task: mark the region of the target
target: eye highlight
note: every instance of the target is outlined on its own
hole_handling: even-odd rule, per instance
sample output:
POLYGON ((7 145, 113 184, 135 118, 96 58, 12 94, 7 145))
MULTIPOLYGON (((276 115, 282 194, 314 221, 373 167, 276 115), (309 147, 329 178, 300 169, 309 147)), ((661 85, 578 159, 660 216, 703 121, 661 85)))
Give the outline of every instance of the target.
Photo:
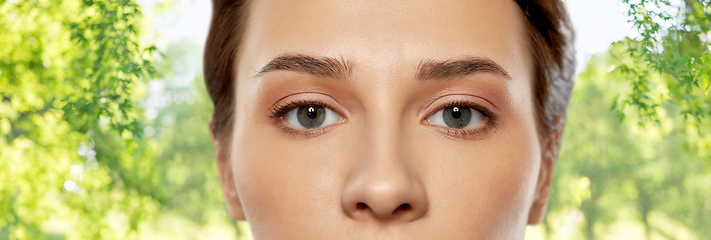
POLYGON ((473 102, 457 100, 444 105, 428 116, 425 120, 426 124, 443 127, 438 129, 450 135, 466 138, 480 138, 485 136, 489 133, 496 131, 500 124, 498 115, 487 108, 473 102))
POLYGON ((295 100, 276 106, 268 111, 272 114, 266 115, 271 118, 278 118, 280 127, 282 131, 290 135, 301 135, 305 136, 324 131, 326 126, 337 124, 341 122, 343 118, 340 114, 333 110, 334 108, 329 105, 324 101, 320 100, 295 100))
POLYGON ((478 111, 466 106, 449 106, 451 107, 446 107, 440 110, 428 117, 428 122, 433 125, 437 125, 457 129, 468 128, 476 125, 484 120, 483 114, 478 111))
POLYGON ((311 129, 323 127, 334 124, 338 122, 340 116, 332 110, 322 106, 316 105, 305 105, 298 108, 291 110, 284 115, 284 120, 291 125, 297 128, 306 129, 311 129))

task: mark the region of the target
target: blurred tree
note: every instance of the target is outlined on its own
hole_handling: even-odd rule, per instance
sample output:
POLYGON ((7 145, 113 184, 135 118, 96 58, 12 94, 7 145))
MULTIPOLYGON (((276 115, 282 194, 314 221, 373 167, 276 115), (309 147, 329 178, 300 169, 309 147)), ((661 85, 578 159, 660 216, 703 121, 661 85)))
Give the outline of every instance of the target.
POLYGON ((711 236, 709 215, 711 215, 710 175, 711 165, 711 130, 709 122, 711 115, 711 97, 708 93, 711 82, 711 0, 697 0, 672 1, 666 0, 642 0, 636 1, 622 0, 628 7, 628 14, 639 33, 638 37, 625 39, 612 45, 625 50, 613 53, 612 66, 620 75, 619 79, 628 84, 628 88, 620 93, 612 105, 620 117, 631 116, 640 125, 646 125, 643 129, 647 136, 636 141, 637 148, 643 148, 644 157, 630 178, 634 183, 636 195, 635 202, 648 239, 653 232, 668 236, 663 229, 657 228, 649 222, 650 212, 659 211, 693 229, 700 236, 711 236), (649 119, 656 124, 645 124, 649 119))
MULTIPOLYGON (((687 0, 675 2, 680 5, 674 5, 668 0, 640 0, 636 1, 622 0, 628 7, 627 15, 631 17, 631 21, 639 33, 638 37, 625 39, 613 44, 623 46, 628 57, 617 59, 615 71, 624 73, 631 89, 618 97, 613 106, 622 118, 629 109, 635 109, 640 117, 639 121, 651 120, 658 121, 660 108, 667 104, 675 104, 678 112, 693 120, 686 125, 693 125, 700 131, 705 131, 705 135, 710 134, 703 120, 711 115, 711 106, 708 95, 711 77, 711 0, 687 0), (662 78, 652 79, 661 73, 662 78)), ((711 142, 701 139, 706 149, 711 148, 711 142)))
POLYGON ((611 75, 606 71, 609 54, 598 54, 591 59, 586 69, 578 75, 575 88, 568 111, 568 118, 564 140, 554 177, 551 204, 551 211, 576 209, 580 209, 584 217, 583 222, 584 238, 589 239, 596 239, 596 227, 605 225, 613 222, 622 206, 617 205, 625 200, 623 185, 629 173, 639 163, 640 155, 635 149, 635 140, 629 129, 623 124, 616 121, 615 114, 602 106, 601 99, 611 99, 614 95, 619 84, 615 85, 611 75))
MULTIPOLYGON (((613 45, 608 52, 595 55, 588 63, 586 69, 578 75, 570 104, 564 141, 552 184, 550 216, 544 223, 549 232, 564 232, 554 221, 570 222, 574 212, 579 210, 583 216, 580 235, 574 238, 596 239, 609 237, 609 226, 615 223, 624 212, 633 211, 637 213, 634 219, 641 225, 647 239, 657 236, 669 239, 679 238, 679 231, 694 236, 709 236, 711 221, 711 176, 697 153, 697 131, 688 127, 687 123, 695 120, 685 118, 676 104, 668 103, 657 108, 656 124, 639 124, 640 113, 629 111, 628 117, 620 121, 616 113, 603 106, 611 106, 616 96, 630 91, 628 72, 616 71, 613 63, 626 62, 633 68, 639 67, 631 65, 634 55, 629 55, 624 45, 613 45), (672 228, 674 224, 685 226, 680 229, 672 228)), ((651 73, 647 81, 656 83, 667 80, 663 74, 651 73)), ((556 239, 549 233, 549 239, 556 239)))
POLYGON ((199 75, 190 81, 185 81, 195 75, 193 71, 201 66, 200 59, 202 52, 201 45, 185 40, 168 46, 164 53, 164 58, 157 62, 159 68, 165 69, 166 79, 157 79, 149 82, 148 86, 155 86, 155 91, 148 97, 143 105, 150 112, 155 111, 154 120, 147 121, 146 132, 154 133, 155 144, 154 161, 160 171, 159 186, 171 195, 170 199, 162 210, 174 212, 200 225, 208 224, 210 215, 216 212, 221 215, 223 221, 232 223, 237 238, 244 237, 236 223, 229 215, 226 210, 215 163, 215 154, 208 128, 209 118, 214 108, 206 90, 203 77, 199 75))
POLYGON ((142 45, 140 40, 143 23, 139 6, 130 0, 103 1, 85 0, 39 0, 17 1, 0 1, 0 62, 0 150, 0 239, 41 239, 44 235, 42 224, 54 217, 69 222, 63 225, 70 228, 68 237, 74 239, 107 239, 128 237, 145 217, 156 211, 158 204, 168 201, 164 191, 155 187, 158 181, 151 149, 143 147, 147 143, 140 138, 143 110, 135 104, 145 95, 145 80, 154 73, 152 60, 156 47, 142 45), (107 221, 109 215, 116 213, 127 218, 126 226, 116 226, 107 221))
MULTIPOLYGON (((144 23, 139 6, 128 0, 103 1, 87 0, 0 0, 0 90, 0 239, 40 239, 45 238, 93 239, 138 238, 152 226, 151 218, 169 212, 199 224, 209 223, 215 214, 225 222, 230 220, 225 210, 214 163, 214 154, 207 129, 207 120, 212 107, 200 78, 191 86, 178 86, 166 77, 190 64, 172 61, 200 46, 187 44, 170 46, 161 60, 154 60, 156 48, 142 44, 144 23), (48 224, 66 228, 67 236, 45 236, 48 224), (147 94, 155 86, 164 90, 161 94, 147 94)), ((707 93, 711 77, 709 53, 709 1, 686 0, 673 7, 668 0, 643 0, 636 2, 624 1, 641 36, 616 42, 608 52, 594 56, 578 78, 571 102, 563 146, 553 181, 549 216, 544 223, 552 240, 554 232, 570 233, 577 222, 581 223, 573 238, 606 238, 612 225, 626 220, 630 211, 647 238, 658 237, 675 240, 682 233, 699 238, 711 235, 711 131, 705 122, 710 113, 711 99, 707 93), (643 124, 651 119, 656 124, 643 124)), ((201 235, 186 235, 186 239, 205 237, 201 235)), ((230 221, 240 237, 237 223, 230 221)))

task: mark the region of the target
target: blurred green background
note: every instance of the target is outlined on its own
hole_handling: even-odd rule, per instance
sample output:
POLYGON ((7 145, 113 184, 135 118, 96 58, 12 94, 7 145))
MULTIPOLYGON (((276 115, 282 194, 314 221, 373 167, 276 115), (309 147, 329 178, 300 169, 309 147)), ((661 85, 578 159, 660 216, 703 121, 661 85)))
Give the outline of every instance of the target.
MULTIPOLYGON (((225 209, 214 163, 214 154, 207 127, 212 107, 200 73, 202 39, 181 38, 180 34, 205 35, 200 32, 182 32, 180 27, 195 21, 206 22, 184 8, 185 1, 81 0, 0 0, 0 150, 0 239, 250 239, 249 225, 231 220, 225 209)), ((707 94, 711 80, 711 2, 696 0, 672 1, 623 1, 617 3, 633 30, 628 36, 605 46, 607 50, 583 58, 570 104, 564 140, 553 180, 548 215, 543 224, 527 228, 527 239, 711 239, 711 97, 707 94)))

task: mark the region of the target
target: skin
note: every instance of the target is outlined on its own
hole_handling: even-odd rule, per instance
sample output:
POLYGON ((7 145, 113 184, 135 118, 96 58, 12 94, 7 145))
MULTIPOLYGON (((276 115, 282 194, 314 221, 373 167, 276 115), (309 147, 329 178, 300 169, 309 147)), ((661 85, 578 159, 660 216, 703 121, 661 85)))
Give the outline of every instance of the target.
POLYGON ((231 139, 215 139, 221 183, 230 214, 236 219, 249 221, 255 239, 523 239, 526 225, 540 222, 545 213, 550 177, 555 160, 543 145, 537 130, 532 94, 533 66, 523 14, 514 1, 506 0, 395 1, 379 0, 365 2, 346 0, 260 1, 250 4, 245 37, 237 58, 237 90, 236 111, 231 139), (279 117, 270 117, 270 109, 289 102, 306 100, 324 102, 340 116, 338 123, 305 133, 283 130, 294 127, 279 117), (454 101, 466 101, 482 106, 497 115, 495 122, 490 118, 473 127, 478 134, 455 134, 450 128, 430 124, 427 117, 454 101), (329 58, 343 62, 344 74, 329 76, 315 75, 302 71, 275 69, 260 73, 268 63, 279 56, 307 56, 319 59, 329 58), (471 73, 420 79, 417 74, 423 62, 459 61, 468 59, 487 59, 499 65, 502 71, 475 71, 471 73))

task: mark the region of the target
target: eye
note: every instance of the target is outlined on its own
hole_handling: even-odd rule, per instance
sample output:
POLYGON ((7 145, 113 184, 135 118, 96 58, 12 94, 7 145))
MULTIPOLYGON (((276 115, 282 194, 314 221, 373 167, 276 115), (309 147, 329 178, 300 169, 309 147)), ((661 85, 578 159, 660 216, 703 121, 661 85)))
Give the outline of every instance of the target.
POLYGON ((288 123, 297 128, 307 129, 311 129, 323 127, 334 124, 338 123, 340 115, 332 110, 322 106, 316 105, 305 105, 291 110, 284 115, 284 120, 288 123))
POLYGON ((480 112, 469 107, 463 106, 450 106, 439 110, 427 118, 427 120, 430 124, 435 125, 443 126, 451 128, 460 129, 475 126, 484 120, 484 115, 480 112))

